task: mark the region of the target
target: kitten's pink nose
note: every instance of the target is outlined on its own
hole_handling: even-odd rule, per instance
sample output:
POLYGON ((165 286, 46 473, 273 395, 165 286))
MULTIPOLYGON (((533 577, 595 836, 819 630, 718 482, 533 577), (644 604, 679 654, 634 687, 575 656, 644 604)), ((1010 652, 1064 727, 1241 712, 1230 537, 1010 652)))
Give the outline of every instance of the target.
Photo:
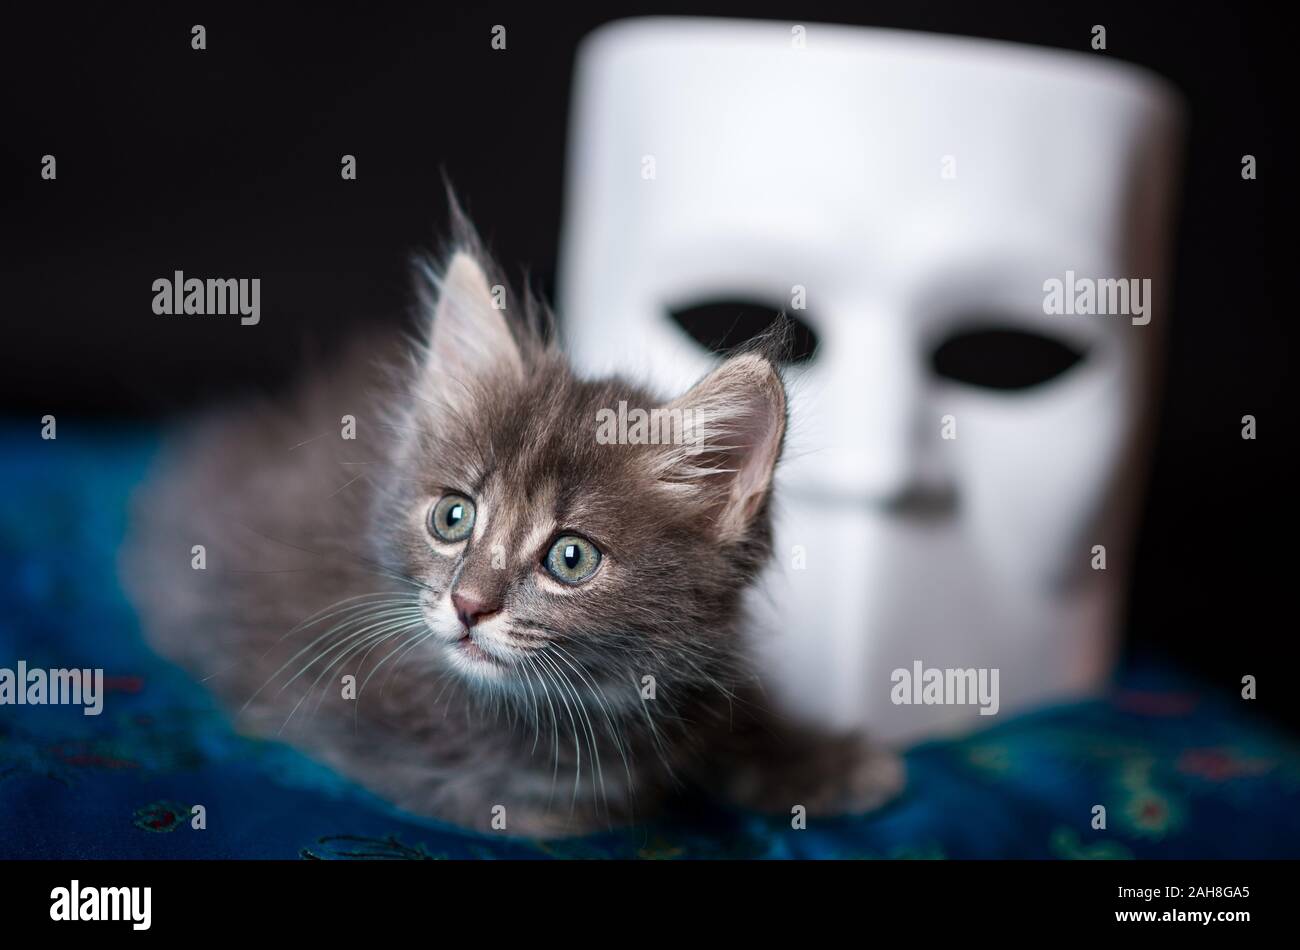
POLYGON ((478 622, 499 612, 501 606, 487 604, 470 594, 452 593, 451 600, 454 608, 460 621, 467 629, 471 628, 478 622))

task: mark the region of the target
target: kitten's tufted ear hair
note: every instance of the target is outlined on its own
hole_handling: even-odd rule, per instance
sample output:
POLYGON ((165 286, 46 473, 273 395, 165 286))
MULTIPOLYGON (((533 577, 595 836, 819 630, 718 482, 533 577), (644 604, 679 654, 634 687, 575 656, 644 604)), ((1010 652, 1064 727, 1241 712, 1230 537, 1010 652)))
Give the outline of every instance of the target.
POLYGON ((497 309, 485 270, 472 252, 460 249, 452 255, 444 273, 439 278, 426 268, 426 274, 436 296, 426 293, 422 299, 424 313, 433 313, 425 364, 425 376, 434 388, 454 401, 478 380, 503 375, 519 377, 524 373, 521 353, 501 310, 497 309))
POLYGON ((720 541, 739 541, 767 501, 785 433, 787 407, 784 385, 775 364, 764 355, 751 352, 729 358, 684 395, 667 406, 674 420, 681 409, 681 444, 660 446, 660 477, 700 498, 709 509, 720 541))

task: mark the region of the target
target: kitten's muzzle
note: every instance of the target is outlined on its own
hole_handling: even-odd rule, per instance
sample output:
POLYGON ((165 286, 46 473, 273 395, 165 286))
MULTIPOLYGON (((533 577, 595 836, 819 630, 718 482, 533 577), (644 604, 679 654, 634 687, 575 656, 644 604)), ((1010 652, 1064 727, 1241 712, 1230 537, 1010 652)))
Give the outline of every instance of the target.
POLYGON ((451 596, 452 605, 460 622, 468 633, 476 624, 499 613, 501 609, 501 604, 490 604, 476 597, 470 593, 453 592, 451 596))

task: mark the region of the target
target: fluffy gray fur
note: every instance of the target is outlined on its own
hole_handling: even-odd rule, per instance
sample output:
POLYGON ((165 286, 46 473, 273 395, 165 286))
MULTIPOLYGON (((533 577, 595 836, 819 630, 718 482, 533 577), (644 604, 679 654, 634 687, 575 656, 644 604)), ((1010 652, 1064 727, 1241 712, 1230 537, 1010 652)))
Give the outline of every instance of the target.
POLYGON ((598 410, 666 405, 658 396, 619 378, 581 380, 552 343, 546 311, 527 297, 498 311, 488 288, 500 282, 472 231, 462 222, 444 268, 418 267, 426 340, 367 342, 301 382, 288 399, 251 401, 214 411, 179 432, 137 497, 123 563, 125 579, 156 648, 207 682, 252 733, 282 736, 405 809, 486 831, 503 805, 507 832, 531 835, 576 834, 648 816, 672 793, 693 784, 752 807, 784 813, 801 804, 813 815, 875 807, 899 789, 903 775, 896 757, 850 736, 826 738, 769 711, 745 657, 741 596, 770 556, 770 481, 785 433, 786 399, 771 341, 729 359, 672 405, 693 409, 699 422, 688 445, 601 445, 595 437, 598 410), (552 540, 573 532, 595 543, 603 558, 591 579, 569 587, 548 574, 542 562, 552 540), (449 491, 474 500, 478 518, 468 539, 449 545, 430 531, 429 510, 449 491), (500 610, 472 631, 448 619, 450 593, 468 593, 500 610), (191 548, 202 544, 207 569, 193 569, 191 548), (356 439, 341 438, 344 415, 356 419, 356 439))

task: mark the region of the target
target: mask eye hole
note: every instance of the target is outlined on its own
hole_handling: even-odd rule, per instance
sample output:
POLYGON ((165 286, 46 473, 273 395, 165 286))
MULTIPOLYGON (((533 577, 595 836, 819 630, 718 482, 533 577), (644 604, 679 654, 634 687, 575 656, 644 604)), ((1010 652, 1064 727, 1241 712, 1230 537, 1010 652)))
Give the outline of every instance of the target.
POLYGON ((775 323, 784 308, 790 331, 790 344, 786 362, 792 364, 806 363, 811 360, 818 345, 818 339, 811 327, 798 313, 778 305, 743 299, 721 299, 705 301, 671 310, 670 315, 674 322, 699 345, 716 354, 722 354, 760 335, 775 323))
POLYGON ((1017 328, 986 325, 956 331, 944 339, 931 353, 931 365, 937 375, 967 385, 996 390, 1022 390, 1041 385, 1067 372, 1086 357, 1086 351, 1059 338, 1017 328))

